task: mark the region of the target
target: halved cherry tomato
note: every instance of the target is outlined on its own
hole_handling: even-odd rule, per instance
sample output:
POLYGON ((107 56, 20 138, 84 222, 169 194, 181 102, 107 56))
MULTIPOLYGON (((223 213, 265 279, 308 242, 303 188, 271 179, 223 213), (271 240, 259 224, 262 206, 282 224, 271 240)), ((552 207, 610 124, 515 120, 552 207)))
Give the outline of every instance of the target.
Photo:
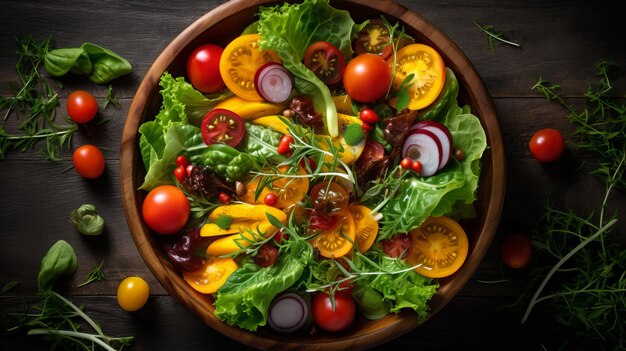
POLYGON ((309 195, 311 204, 314 210, 324 216, 328 216, 335 213, 342 211, 348 208, 349 196, 345 189, 337 183, 325 181, 315 185, 311 190, 309 195))
POLYGON ((345 63, 344 56, 338 48, 329 42, 319 41, 308 47, 305 53, 304 60, 304 65, 316 74, 315 75, 327 85, 331 85, 340 81, 343 75, 345 68, 345 63))
POLYGON ((367 54, 358 55, 347 64, 343 80, 346 91, 352 100, 364 103, 373 102, 385 96, 392 79, 392 73, 390 68, 385 60, 379 56, 366 53, 367 54))
POLYGON ((420 264, 422 265, 414 269, 419 273, 427 277, 436 278, 446 277, 456 272, 463 265, 468 253, 468 239, 463 229, 457 222, 450 218, 446 217, 430 217, 418 228, 410 232, 413 239, 413 248, 406 261, 412 266, 420 264))
MULTIPOLYGON (((266 183, 266 177, 254 177, 246 184, 246 192, 238 197, 242 201, 251 204, 264 204, 265 197, 269 194, 274 194, 279 198, 274 207, 281 208, 285 208, 302 200, 307 192, 309 185, 309 181, 307 177, 299 178, 294 178, 282 177, 275 180, 268 186, 265 186, 257 197, 257 189, 261 180, 261 184, 266 183)), ((290 170, 289 164, 278 167, 278 171, 284 174, 290 170)), ((307 173, 302 167, 298 167, 298 174, 303 175, 307 173)))
POLYGON ((392 258, 396 258, 401 256, 401 258, 406 258, 409 254, 413 246, 413 240, 411 236, 407 234, 397 234, 391 238, 382 240, 383 248, 383 252, 392 258))
POLYGON ((355 225, 353 217, 349 209, 345 209, 336 215, 339 216, 339 223, 331 230, 322 231, 316 239, 315 238, 314 246, 318 248, 321 255, 327 258, 336 258, 344 256, 351 251, 356 238, 355 225))
POLYGON ((392 52, 392 47, 389 45, 390 41, 389 32, 383 21, 377 17, 369 20, 365 27, 358 33, 358 37, 353 43, 355 53, 358 55, 365 53, 369 53, 379 55, 386 59, 389 57, 392 52))
MULTIPOLYGON (((409 92, 410 96, 409 109, 414 110, 419 110, 429 105, 437 98, 443 87, 445 79, 445 65, 441 56, 436 50, 429 46, 422 44, 411 44, 399 50, 396 55, 396 70, 394 74, 393 87, 397 91, 408 75, 412 74, 414 75, 410 83, 409 92)), ((393 58, 387 60, 389 67, 393 68, 393 58)), ((395 104, 395 100, 391 100, 392 105, 395 104)))
POLYGON ((308 222, 309 228, 316 230, 330 230, 334 228, 337 224, 340 218, 336 215, 321 215, 317 210, 312 210, 308 222))
POLYGON ((227 87, 236 95, 244 99, 255 101, 263 101, 255 89, 254 81, 257 70, 267 62, 274 62, 281 63, 279 56, 272 50, 260 50, 259 45, 260 35, 256 34, 246 34, 235 39, 225 48, 220 60, 220 73, 227 87))
POLYGON ((245 128, 244 121, 235 113, 229 110, 223 109, 213 109, 206 114, 202 120, 201 129, 203 140, 207 145, 211 145, 215 143, 222 143, 233 147, 237 146, 242 139, 245 133, 245 128))
POLYGON ((350 210, 353 216, 355 223, 356 240, 360 252, 363 253, 370 249, 376 238, 378 231, 378 222, 370 215, 371 210, 363 205, 356 204, 354 205, 350 205, 350 210))
POLYGON ((206 294, 214 293, 225 283, 228 278, 238 267, 234 260, 230 257, 226 258, 213 258, 206 260, 206 261, 201 269, 192 272, 182 271, 185 280, 191 287, 200 292, 206 294))

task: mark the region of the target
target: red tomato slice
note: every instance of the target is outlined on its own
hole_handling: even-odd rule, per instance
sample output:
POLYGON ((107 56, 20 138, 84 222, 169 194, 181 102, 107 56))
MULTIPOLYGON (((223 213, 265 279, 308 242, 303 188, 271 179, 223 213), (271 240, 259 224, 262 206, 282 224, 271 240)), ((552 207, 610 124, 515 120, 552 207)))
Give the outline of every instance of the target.
POLYGON ((392 48, 390 44, 389 31, 381 19, 376 18, 374 19, 370 19, 364 28, 358 33, 358 37, 354 42, 354 50, 357 55, 368 53, 380 55, 386 60, 392 52, 392 48))
POLYGON ((332 44, 324 41, 313 43, 305 52, 304 61, 305 66, 315 73, 318 78, 328 85, 334 84, 340 81, 343 75, 345 68, 345 62, 344 57, 340 50, 332 44))
POLYGON ((244 121, 235 112, 225 109, 213 109, 206 114, 202 120, 201 129, 203 140, 207 145, 211 145, 215 143, 222 143, 233 147, 237 146, 242 139, 245 133, 245 128, 244 121))

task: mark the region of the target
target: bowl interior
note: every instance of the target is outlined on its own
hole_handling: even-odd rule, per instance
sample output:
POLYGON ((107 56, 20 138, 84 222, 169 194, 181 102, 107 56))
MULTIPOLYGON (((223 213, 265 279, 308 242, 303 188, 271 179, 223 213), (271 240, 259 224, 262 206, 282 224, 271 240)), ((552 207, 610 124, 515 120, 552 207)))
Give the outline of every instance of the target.
MULTIPOLYGON (((174 76, 185 76, 186 59, 197 46, 206 43, 214 43, 224 46, 238 35, 246 26, 254 21, 259 6, 272 4, 270 0, 252 1, 237 0, 227 2, 200 18, 177 37, 156 60, 141 83, 130 108, 123 134, 120 159, 123 201, 128 224, 139 251, 154 275, 168 292, 211 327, 238 341, 253 347, 266 348, 272 347, 290 349, 305 345, 318 349, 334 349, 340 347, 364 348, 382 343, 414 329, 418 324, 416 314, 409 312, 390 315, 378 321, 357 320, 346 332, 331 335, 322 333, 313 337, 306 334, 277 334, 265 329, 252 333, 227 325, 216 318, 213 314, 212 300, 205 295, 198 293, 187 284, 162 251, 157 237, 142 223, 141 208, 145 192, 137 190, 143 179, 145 173, 138 146, 138 128, 141 123, 154 118, 159 110, 161 102, 158 83, 163 72, 168 71, 174 76)), ((460 101, 471 106, 472 112, 479 117, 487 135, 488 148, 483 157, 480 183, 476 205, 477 218, 461 222, 470 239, 470 252, 464 266, 454 275, 440 280, 440 287, 430 304, 432 316, 445 306, 464 285, 477 268, 492 240, 499 220, 504 197, 505 171, 504 154, 499 125, 491 99, 473 66, 456 45, 439 30, 422 17, 393 2, 372 0, 343 0, 330 3, 336 8, 349 10, 356 23, 382 15, 391 21, 399 21, 416 41, 432 46, 441 54, 445 63, 456 73, 460 87, 460 101)))

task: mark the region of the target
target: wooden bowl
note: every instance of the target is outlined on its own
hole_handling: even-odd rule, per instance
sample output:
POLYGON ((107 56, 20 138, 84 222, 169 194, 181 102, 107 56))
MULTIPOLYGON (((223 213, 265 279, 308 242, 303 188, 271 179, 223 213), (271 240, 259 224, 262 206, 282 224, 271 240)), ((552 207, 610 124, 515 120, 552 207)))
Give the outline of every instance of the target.
MULTIPOLYGON (((276 334, 265 328, 255 333, 229 326, 215 317, 211 298, 197 292, 186 283, 161 249, 155 234, 150 231, 142 221, 141 207, 145 192, 137 190, 143 180, 145 173, 138 146, 138 128, 141 123, 154 118, 160 108, 161 100, 158 83, 163 72, 168 71, 174 76, 185 76, 186 57, 201 43, 216 43, 224 46, 241 32, 255 17, 259 6, 276 2, 271 0, 233 0, 221 5, 203 16, 180 34, 160 55, 149 70, 137 91, 129 111, 123 133, 120 158, 122 194, 128 224, 139 252, 156 278, 170 294, 212 328, 235 340, 255 348, 294 349, 304 347, 314 349, 360 349, 380 344, 413 330, 419 324, 416 314, 411 311, 391 315, 376 321, 358 320, 346 331, 338 334, 320 333, 315 336, 304 334, 276 334)), ((479 116, 487 136, 488 148, 483 156, 481 178, 476 206, 478 215, 474 220, 461 222, 470 239, 470 252, 462 268, 454 275, 440 280, 440 287, 430 304, 432 316, 443 308, 464 285, 476 270, 492 240, 499 222, 504 198, 505 180, 505 160, 500 128, 491 99, 474 67, 457 46, 443 33, 424 18, 391 1, 367 0, 340 0, 331 2, 333 6, 340 9, 348 9, 356 22, 385 15, 390 21, 399 21, 416 40, 434 47, 442 56, 445 62, 457 75, 460 87, 459 100, 471 106, 473 113, 479 116)))

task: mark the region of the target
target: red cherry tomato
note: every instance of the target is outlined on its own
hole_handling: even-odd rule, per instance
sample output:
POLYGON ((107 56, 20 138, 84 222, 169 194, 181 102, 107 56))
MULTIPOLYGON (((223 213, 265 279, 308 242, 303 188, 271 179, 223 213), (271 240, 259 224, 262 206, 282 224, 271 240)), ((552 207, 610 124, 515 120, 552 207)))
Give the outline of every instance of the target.
POLYGON ((330 230, 336 227, 339 221, 339 215, 325 215, 327 216, 321 214, 317 211, 313 210, 309 218, 309 228, 316 230, 330 230))
POLYGON ((562 135, 558 130, 549 128, 538 130, 533 136, 530 141, 529 146, 531 154, 538 160, 542 162, 552 162, 558 159, 562 154, 564 150, 564 140, 562 135))
POLYGON ((291 136, 287 135, 283 135, 281 138, 277 147, 277 151, 279 155, 284 155, 288 154, 291 150, 291 143, 293 142, 293 138, 291 136))
POLYGON ((399 257, 402 254, 402 258, 406 258, 409 254, 413 246, 413 240, 411 235, 405 234, 399 234, 389 239, 382 240, 383 248, 383 252, 389 256, 393 258, 399 257))
POLYGON ((275 207, 278 202, 278 197, 276 194, 270 193, 266 195, 263 200, 265 205, 275 207))
POLYGON ((530 239, 526 235, 519 233, 515 233, 506 237, 503 242, 501 248, 501 256, 504 262, 509 268, 520 269, 527 267, 531 261, 533 248, 530 239))
POLYGON ((82 90, 78 90, 71 93, 68 97, 66 105, 67 113, 74 122, 83 124, 92 120, 95 116, 97 114, 98 108, 96 100, 93 95, 86 91, 82 90))
POLYGON ((316 74, 315 75, 327 85, 331 85, 340 81, 344 73, 345 67, 345 62, 344 57, 340 50, 332 44, 324 41, 320 41, 313 44, 307 48, 304 58, 304 65, 316 74))
POLYGON ((187 61, 187 74, 192 85, 198 90, 204 93, 215 93, 225 88, 225 84, 220 74, 219 65, 221 57, 224 49, 214 44, 207 44, 199 47, 190 55, 187 61))
POLYGON ((183 155, 181 155, 177 157, 175 162, 177 166, 181 166, 184 168, 186 168, 190 163, 188 159, 183 155))
POLYGON ((162 234, 173 234, 181 230, 186 224, 190 214, 190 204, 184 193, 178 187, 171 185, 163 185, 157 187, 150 191, 143 202, 142 211, 143 217, 147 225, 156 232, 162 234))
POLYGON ((244 136, 245 130, 244 122, 239 115, 232 111, 225 109, 218 108, 210 111, 203 118, 201 126, 201 130, 203 139, 207 145, 211 145, 215 143, 222 143, 233 147, 237 146, 244 136))
POLYGON ((354 319, 356 310, 354 301, 350 295, 341 291, 339 291, 334 294, 334 308, 329 294, 325 292, 320 292, 315 295, 312 302, 312 312, 315 323, 322 329, 331 332, 336 332, 341 331, 350 326, 354 319))
POLYGON ((93 145, 87 144, 88 145, 83 145, 76 149, 73 154, 73 163, 76 170, 82 177, 90 179, 97 178, 103 173, 105 166, 105 159, 100 149, 93 145))
POLYGON ((411 164, 411 169, 416 173, 420 175, 423 169, 422 163, 419 161, 413 161, 411 164))
POLYGON ((219 201, 224 204, 228 204, 232 199, 232 197, 226 193, 222 192, 220 194, 219 192, 218 199, 219 201))
POLYGON ((187 176, 187 173, 184 167, 181 165, 182 166, 178 166, 174 171, 174 174, 178 182, 182 184, 185 180, 187 176))
POLYGON ((343 80, 344 86, 349 96, 354 100, 365 103, 369 102, 373 102, 385 96, 391 83, 392 79, 391 71, 388 65, 384 59, 377 55, 367 53, 355 57, 347 64, 343 80))
POLYGON ((378 115, 374 110, 367 108, 362 110, 359 113, 359 117, 363 122, 368 124, 372 124, 376 123, 380 121, 380 117, 378 115))
POLYGON ((361 126, 363 133, 366 134, 375 129, 370 125, 366 123, 363 123, 361 126))
POLYGON ((256 254, 253 258, 254 262, 258 265, 262 267, 268 267, 274 264, 276 260, 278 254, 278 250, 276 247, 266 243, 260 246, 256 254))
POLYGON ((369 19, 369 20, 365 27, 359 32, 357 37, 353 43, 356 54, 359 55, 365 53, 377 54, 386 59, 392 54, 392 47, 390 44, 390 38, 388 30, 383 21, 379 18, 369 19))
POLYGON ((324 182, 319 183, 313 187, 309 195, 312 206, 320 215, 329 217, 332 214, 348 208, 349 196, 345 189, 335 182, 324 181, 324 182))
POLYGON ((407 157, 401 160, 400 165, 403 169, 410 169, 412 166, 412 160, 409 158, 407 157))

